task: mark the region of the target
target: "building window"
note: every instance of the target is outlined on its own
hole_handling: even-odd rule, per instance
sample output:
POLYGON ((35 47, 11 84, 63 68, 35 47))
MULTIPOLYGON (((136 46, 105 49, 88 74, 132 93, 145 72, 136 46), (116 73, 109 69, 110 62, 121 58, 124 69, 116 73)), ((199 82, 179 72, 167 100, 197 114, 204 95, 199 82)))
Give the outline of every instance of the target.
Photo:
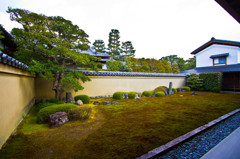
POLYGON ((221 57, 217 58, 213 58, 213 65, 227 64, 226 63, 226 57, 221 57))

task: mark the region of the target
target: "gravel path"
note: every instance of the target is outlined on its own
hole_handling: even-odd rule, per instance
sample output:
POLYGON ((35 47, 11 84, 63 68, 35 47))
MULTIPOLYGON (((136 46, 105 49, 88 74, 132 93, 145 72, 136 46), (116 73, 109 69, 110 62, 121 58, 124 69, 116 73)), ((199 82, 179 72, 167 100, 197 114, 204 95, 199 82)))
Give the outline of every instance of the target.
POLYGON ((181 144, 175 148, 159 157, 156 157, 156 159, 194 159, 202 157, 205 154, 211 149, 215 146, 236 129, 240 126, 240 113, 237 113, 213 127, 202 133, 196 136, 182 144, 181 144))

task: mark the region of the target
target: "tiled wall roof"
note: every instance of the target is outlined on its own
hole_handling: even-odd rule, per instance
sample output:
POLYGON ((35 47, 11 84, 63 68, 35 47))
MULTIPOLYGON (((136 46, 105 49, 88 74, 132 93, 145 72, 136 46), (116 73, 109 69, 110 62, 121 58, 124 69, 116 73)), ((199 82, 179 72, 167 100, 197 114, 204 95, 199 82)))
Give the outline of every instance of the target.
POLYGON ((83 72, 84 75, 91 76, 132 76, 149 77, 184 77, 187 75, 181 74, 165 73, 148 73, 132 72, 119 72, 103 71, 97 71, 99 72, 94 71, 90 71, 78 70, 82 72, 83 72))
POLYGON ((6 64, 20 69, 25 70, 29 68, 30 67, 25 64, 9 56, 5 54, 0 51, 0 63, 6 64))

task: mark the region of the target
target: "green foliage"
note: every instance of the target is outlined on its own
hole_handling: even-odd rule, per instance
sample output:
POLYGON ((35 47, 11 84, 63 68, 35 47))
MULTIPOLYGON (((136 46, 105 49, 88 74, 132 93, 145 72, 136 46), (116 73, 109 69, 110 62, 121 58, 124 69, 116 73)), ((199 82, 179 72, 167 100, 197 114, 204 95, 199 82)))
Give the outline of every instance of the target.
POLYGON ((56 103, 44 102, 42 102, 38 104, 37 103, 36 108, 40 110, 41 109, 49 106, 56 105, 56 103))
POLYGON ((95 40, 93 44, 95 51, 102 53, 106 52, 105 51, 105 45, 103 40, 95 40))
POLYGON ((184 69, 182 70, 194 69, 196 66, 196 57, 194 56, 193 58, 189 58, 189 59, 185 61, 188 62, 184 65, 184 69))
POLYGON ((53 114, 57 112, 64 112, 68 113, 70 109, 77 108, 78 108, 78 106, 73 104, 57 104, 59 105, 54 105, 43 108, 38 112, 37 117, 37 123, 43 123, 48 121, 49 117, 49 115, 53 114))
POLYGON ((136 55, 134 55, 136 50, 134 50, 134 48, 131 42, 132 41, 125 41, 127 42, 122 42, 121 51, 123 55, 123 56, 128 57, 133 57, 136 55))
POLYGON ((80 100, 85 104, 89 104, 90 102, 90 97, 87 95, 78 95, 74 97, 75 101, 80 100))
POLYGON ((54 98, 47 100, 47 102, 52 103, 59 104, 63 104, 63 102, 55 98, 54 98))
POLYGON ((77 64, 78 65, 85 65, 90 66, 96 70, 99 63, 93 62, 98 60, 94 57, 87 54, 81 54, 78 50, 86 50, 89 48, 89 44, 88 35, 81 29, 76 25, 72 24, 72 22, 63 18, 59 16, 48 16, 41 14, 34 13, 27 10, 20 9, 16 9, 8 8, 7 12, 10 14, 11 20, 17 22, 22 25, 23 29, 19 28, 12 29, 12 33, 18 46, 18 50, 15 55, 20 61, 25 63, 30 67, 29 71, 33 73, 37 73, 41 77, 45 79, 53 82, 53 88, 52 88, 55 92, 55 97, 60 100, 62 95, 66 88, 72 88, 76 90, 84 89, 78 81, 78 80, 82 80, 84 82, 89 81, 89 79, 79 72, 68 69, 68 66, 77 64))
POLYGON ((110 71, 121 71, 125 68, 124 67, 121 61, 114 61, 110 60, 106 62, 107 66, 107 69, 110 71))
POLYGON ((92 111, 92 108, 90 107, 85 106, 81 107, 72 109, 68 112, 68 118, 70 121, 77 120, 84 120, 88 119, 92 111))
POLYGON ((155 97, 161 97, 165 96, 165 93, 162 91, 158 91, 160 92, 156 92, 155 97))
POLYGON ((128 94, 128 98, 131 99, 135 99, 137 92, 129 92, 128 94))
POLYGON ((164 86, 160 86, 156 88, 155 87, 154 92, 161 92, 159 91, 165 92, 165 88, 167 87, 164 86))
POLYGON ((181 90, 184 91, 191 91, 191 88, 189 87, 181 87, 181 90))
POLYGON ((113 98, 116 99, 122 99, 122 97, 125 92, 116 92, 113 94, 113 98))
POLYGON ((212 92, 219 93, 220 93, 221 89, 218 87, 214 87, 213 89, 212 87, 212 92))
POLYGON ((171 68, 168 62, 166 61, 161 61, 154 59, 148 59, 142 58, 138 59, 131 57, 129 57, 128 60, 128 64, 133 72, 149 72, 164 73, 168 73, 172 72, 171 68))
POLYGON ((152 94, 153 96, 154 91, 144 91, 142 94, 147 97, 151 96, 152 94))
POLYGON ((116 29, 111 29, 111 32, 109 34, 109 42, 108 47, 111 53, 110 54, 114 57, 118 55, 119 55, 120 48, 118 47, 120 47, 120 43, 119 38, 120 40, 120 34, 119 36, 120 32, 116 29))
POLYGON ((221 91, 222 81, 222 73, 218 72, 212 72, 210 73, 200 73, 200 79, 202 79, 203 83, 203 88, 207 91, 212 91, 212 89, 216 87, 220 89, 221 91))
POLYGON ((199 90, 203 85, 203 81, 204 80, 200 79, 199 75, 198 75, 195 73, 191 73, 191 74, 187 76, 187 86, 188 86, 193 90, 199 90))
POLYGON ((177 89, 173 88, 172 87, 172 91, 176 94, 177 93, 177 89))
POLYGON ((179 73, 180 71, 179 67, 177 63, 173 63, 172 66, 172 72, 175 73, 179 73))

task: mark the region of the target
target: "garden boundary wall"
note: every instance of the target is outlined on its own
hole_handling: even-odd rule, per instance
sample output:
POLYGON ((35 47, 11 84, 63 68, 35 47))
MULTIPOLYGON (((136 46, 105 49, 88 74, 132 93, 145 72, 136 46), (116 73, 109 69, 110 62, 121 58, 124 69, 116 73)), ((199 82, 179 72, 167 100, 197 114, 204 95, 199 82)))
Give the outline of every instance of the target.
MULTIPOLYGON (((34 76, 30 75, 27 71, 23 71, 26 67, 21 64, 20 66, 19 62, 17 65, 12 66, 12 63, 5 63, 0 63, 0 149, 9 137, 12 134, 23 118, 28 112, 35 101, 34 99, 35 95, 34 76)), ((1 58, 0 57, 0 62, 1 62, 1 58)))
MULTIPOLYGON (((94 96, 113 95, 113 93, 119 91, 128 92, 132 91, 136 92, 140 92, 152 90, 159 86, 165 86, 169 87, 169 82, 172 82, 173 88, 177 88, 185 86, 186 82, 186 76, 182 74, 174 74, 152 73, 145 73, 123 72, 113 72, 101 71, 97 72, 93 71, 81 71, 92 80, 89 82, 82 83, 83 88, 85 89, 75 92, 72 90, 68 90, 74 96, 82 94, 85 94, 90 96, 94 96)), ((52 82, 49 82, 41 78, 35 78, 36 95, 36 99, 47 99, 54 98, 54 91, 51 89, 53 84, 52 82)))

